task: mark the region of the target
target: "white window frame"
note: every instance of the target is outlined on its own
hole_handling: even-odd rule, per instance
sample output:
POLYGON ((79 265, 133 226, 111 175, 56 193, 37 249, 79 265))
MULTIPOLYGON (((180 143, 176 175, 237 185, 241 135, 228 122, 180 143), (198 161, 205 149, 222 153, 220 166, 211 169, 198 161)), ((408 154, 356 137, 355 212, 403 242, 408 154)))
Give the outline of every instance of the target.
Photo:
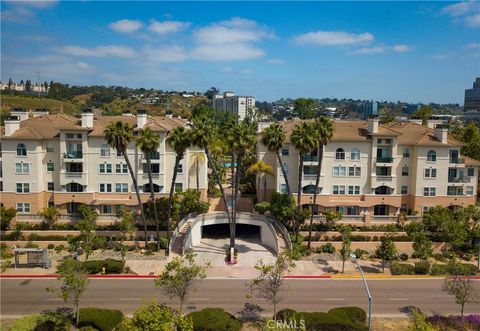
POLYGON ((410 148, 406 147, 404 147, 402 152, 402 156, 405 158, 409 158, 411 154, 410 153, 410 148))
POLYGON ((16 208, 17 212, 22 214, 23 213, 30 213, 30 203, 16 203, 16 208))
POLYGON ((110 183, 100 183, 99 186, 99 192, 102 193, 112 193, 112 184, 110 183))
POLYGON ((465 194, 468 195, 473 195, 474 193, 474 186, 466 186, 465 190, 465 194))
POLYGON ((350 152, 350 160, 353 161, 360 161, 361 156, 361 152, 360 152, 359 148, 353 148, 350 152))
POLYGON ((333 185, 332 192, 335 195, 345 195, 345 185, 333 185))
POLYGON ((333 177, 346 177, 346 170, 347 170, 345 166, 334 166, 333 169, 333 177), (342 168, 343 170, 343 175, 342 172, 342 168))
POLYGON ((427 163, 436 163, 437 161, 437 152, 434 150, 428 150, 427 155, 427 163), (434 153, 431 153, 432 152, 434 153))
POLYGON ((128 183, 115 183, 115 193, 128 193, 128 183))
POLYGON ((111 149, 109 145, 107 144, 102 144, 100 150, 100 157, 110 157, 111 155, 111 149))
POLYGON ((120 163, 115 165, 115 173, 118 174, 128 174, 128 165, 124 163, 120 163), (118 171, 119 170, 121 171, 118 171))
POLYGON ((349 185, 348 188, 348 194, 351 195, 359 195, 360 193, 360 186, 358 185, 349 185))
POLYGON ((55 170, 55 163, 50 161, 48 161, 46 165, 46 171, 49 172, 54 172, 55 170), (49 165, 52 165, 53 169, 51 170, 49 170, 49 165))
POLYGON ((16 193, 19 194, 26 194, 31 193, 30 187, 30 183, 25 183, 21 182, 23 183, 16 183, 16 193), (20 184, 20 193, 18 189, 20 184))
POLYGON ((427 179, 436 179, 437 177, 437 169, 435 168, 424 168, 424 178, 427 179))
POLYGON ((54 191, 55 187, 55 186, 54 182, 47 182, 47 191, 54 191), (49 188, 49 184, 53 184, 53 189, 50 190, 49 188))
POLYGON ((351 177, 361 177, 361 167, 357 166, 351 166, 349 167, 348 168, 348 176, 351 177), (353 169, 353 175, 350 174, 350 169, 353 169))
POLYGON ((401 185, 401 191, 400 189, 401 194, 408 194, 408 185, 401 185), (405 191, 403 190, 405 187, 406 189, 405 191))
POLYGON ((25 162, 18 162, 20 163, 15 163, 15 173, 18 174, 29 174, 29 163, 25 162), (21 168, 20 169, 20 171, 16 171, 18 170, 17 167, 21 168))
POLYGON ((112 174, 112 164, 110 163, 100 163, 99 166, 99 173, 102 174, 112 174), (103 172, 102 170, 103 168, 103 172), (109 170, 111 171, 108 171, 109 170))
POLYGON ((435 197, 436 195, 436 187, 424 187, 423 190, 423 196, 430 197, 435 197))
POLYGON ((281 156, 289 156, 289 147, 282 147, 281 152, 281 156), (286 153, 283 152, 286 151, 286 153))

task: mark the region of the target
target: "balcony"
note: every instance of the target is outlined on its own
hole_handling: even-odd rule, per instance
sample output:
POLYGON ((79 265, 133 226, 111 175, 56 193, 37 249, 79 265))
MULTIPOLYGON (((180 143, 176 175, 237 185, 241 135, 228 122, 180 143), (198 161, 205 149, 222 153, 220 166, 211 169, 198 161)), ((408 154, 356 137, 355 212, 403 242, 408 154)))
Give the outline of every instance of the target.
POLYGON ((448 182, 451 183, 468 183, 469 181, 468 177, 448 177, 448 182))
POLYGON ((393 158, 391 157, 377 157, 376 160, 377 163, 391 163, 393 162, 393 158))
POLYGON ((465 159, 463 158, 450 158, 449 162, 451 163, 449 164, 465 164, 465 159))
POLYGON ((318 162, 318 158, 317 155, 304 155, 303 157, 303 161, 306 162, 318 162))
POLYGON ((79 161, 79 159, 83 159, 83 152, 81 151, 69 151, 71 152, 64 153, 64 154, 63 158, 67 161, 72 160, 79 161))
POLYGON ((60 181, 61 185, 65 185, 68 183, 75 182, 81 185, 88 185, 88 183, 87 172, 60 172, 60 181))

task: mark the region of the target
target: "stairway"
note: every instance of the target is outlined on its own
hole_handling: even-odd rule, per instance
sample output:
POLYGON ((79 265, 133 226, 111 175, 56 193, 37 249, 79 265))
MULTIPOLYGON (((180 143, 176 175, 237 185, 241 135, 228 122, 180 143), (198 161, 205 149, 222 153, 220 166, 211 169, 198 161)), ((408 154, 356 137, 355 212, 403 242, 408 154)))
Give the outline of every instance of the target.
POLYGON ((172 247, 171 257, 176 255, 181 256, 182 254, 183 241, 185 237, 185 236, 189 230, 192 222, 192 220, 189 220, 184 224, 182 228, 179 232, 172 247))
POLYGON ((272 223, 277 235, 277 240, 279 244, 279 254, 286 250, 288 248, 286 240, 288 240, 288 238, 285 238, 276 222, 275 222, 273 223, 272 223))

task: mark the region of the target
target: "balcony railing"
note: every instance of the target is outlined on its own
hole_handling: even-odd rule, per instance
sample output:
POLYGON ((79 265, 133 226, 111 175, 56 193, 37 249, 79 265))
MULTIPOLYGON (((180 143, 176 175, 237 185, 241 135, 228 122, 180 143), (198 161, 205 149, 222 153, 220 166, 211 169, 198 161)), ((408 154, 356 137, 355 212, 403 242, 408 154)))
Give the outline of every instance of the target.
POLYGON ((393 162, 393 158, 391 157, 377 157, 376 159, 377 163, 391 163, 393 162))
POLYGON ((468 179, 464 177, 448 177, 448 182, 453 183, 464 183, 468 182, 468 179))
POLYGON ((379 181, 392 181, 392 179, 393 179, 391 175, 378 175, 377 173, 376 178, 376 180, 379 181))
POLYGON ((82 151, 72 151, 65 153, 64 156, 65 159, 80 159, 84 156, 83 155, 82 151))
POLYGON ((450 163, 453 164, 463 164, 465 163, 465 159, 463 158, 450 158, 450 163))
POLYGON ((83 174, 83 172, 66 172, 65 174, 65 178, 81 178, 83 174))
POLYGON ((304 155, 303 157, 303 161, 310 162, 318 162, 318 157, 315 155, 304 155))

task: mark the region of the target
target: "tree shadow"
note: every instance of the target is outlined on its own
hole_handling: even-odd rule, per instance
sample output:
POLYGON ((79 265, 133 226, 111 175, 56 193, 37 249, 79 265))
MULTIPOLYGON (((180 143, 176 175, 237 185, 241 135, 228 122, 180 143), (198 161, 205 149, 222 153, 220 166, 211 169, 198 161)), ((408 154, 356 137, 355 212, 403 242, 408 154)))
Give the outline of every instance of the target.
POLYGON ((375 265, 371 265, 373 266, 362 266, 362 270, 366 273, 377 273, 375 274, 381 273, 381 266, 379 267, 375 265))
POLYGON ((399 311, 403 313, 408 314, 410 316, 414 315, 413 314, 413 311, 417 310, 417 311, 421 312, 420 308, 419 308, 415 306, 412 305, 408 306, 404 306, 399 308, 399 311))
POLYGON ((238 317, 240 321, 245 322, 254 322, 262 320, 262 315, 261 315, 265 310, 265 309, 256 304, 250 303, 245 303, 244 306, 243 310, 237 312, 238 317))
POLYGON ((339 271, 330 266, 326 266, 328 267, 323 267, 321 270, 327 273, 329 273, 338 274, 339 272, 339 271))

